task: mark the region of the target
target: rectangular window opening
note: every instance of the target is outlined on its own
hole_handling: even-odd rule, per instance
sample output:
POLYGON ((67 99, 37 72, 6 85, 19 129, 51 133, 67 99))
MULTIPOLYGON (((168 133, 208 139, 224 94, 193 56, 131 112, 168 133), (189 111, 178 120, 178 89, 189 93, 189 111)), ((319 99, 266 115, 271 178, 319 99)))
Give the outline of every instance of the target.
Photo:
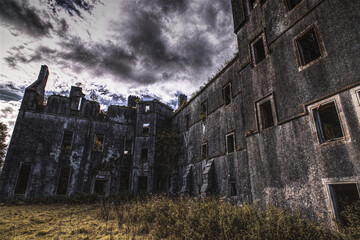
POLYGON ((207 103, 206 101, 201 104, 201 109, 200 118, 204 121, 206 120, 207 114, 207 103))
POLYGON ((260 105, 260 111, 261 123, 262 129, 265 129, 269 127, 274 126, 274 119, 272 109, 272 105, 270 100, 268 100, 260 105))
POLYGON ((341 222, 343 224, 347 225, 347 222, 343 214, 342 214, 346 207, 350 205, 355 202, 360 200, 359 194, 356 183, 349 183, 347 184, 333 184, 329 185, 335 216, 337 221, 341 222))
POLYGON ((62 148, 68 150, 70 150, 72 147, 73 132, 71 131, 64 131, 63 137, 62 148))
POLYGON ((301 62, 301 65, 304 66, 320 57, 322 55, 321 54, 317 38, 314 29, 312 29, 302 36, 297 40, 297 44, 301 62))
POLYGON ((124 154, 132 154, 132 140, 127 140, 126 139, 125 144, 124 154))
POLYGON ((228 135, 227 134, 226 139, 227 153, 230 154, 228 153, 233 153, 235 149, 234 133, 233 135, 233 133, 228 135))
POLYGON ((291 10, 301 2, 303 0, 286 0, 287 6, 289 11, 291 10))
POLYGON ((145 105, 145 113, 149 113, 150 111, 150 105, 145 105))
POLYGON ((206 159, 207 157, 207 151, 208 151, 207 147, 207 143, 203 143, 201 146, 201 159, 206 159))
POLYGON ((96 134, 94 142, 94 151, 97 152, 102 152, 103 150, 104 139, 104 135, 102 134, 96 134))
POLYGON ((324 105, 321 105, 319 108, 313 109, 314 116, 318 132, 320 143, 323 143, 329 141, 335 140, 344 136, 342 130, 340 121, 335 104, 335 102, 331 102, 324 105))
POLYGON ((70 176, 71 171, 70 167, 61 167, 60 172, 59 181, 58 179, 57 193, 55 194, 60 195, 67 195, 68 187, 70 176))
POLYGON ((231 196, 237 196, 236 186, 236 182, 231 182, 230 184, 231 196))
POLYGON ((224 103, 225 105, 229 105, 231 103, 232 97, 231 90, 231 86, 232 85, 228 84, 223 88, 223 97, 224 103))
POLYGON ((140 162, 147 162, 148 160, 148 149, 146 148, 142 148, 141 151, 141 155, 140 162))
POLYGON ((104 179, 96 179, 95 182, 94 190, 94 194, 101 195, 101 196, 105 196, 106 194, 106 189, 108 180, 104 179))
POLYGON ((120 191, 125 192, 123 191, 128 191, 129 189, 130 176, 130 172, 128 171, 121 171, 120 180, 120 191))
POLYGON ((29 164, 21 164, 21 165, 18 176, 16 186, 14 193, 14 194, 23 195, 26 193, 27 188, 31 170, 31 165, 29 164))
POLYGON ((188 130, 190 126, 190 118, 189 114, 185 116, 186 128, 186 130, 188 130))
POLYGON ((148 135, 149 134, 150 124, 148 123, 144 123, 143 126, 143 134, 148 135))
POLYGON ((260 62, 266 58, 266 54, 265 49, 263 37, 262 37, 257 40, 257 41, 252 44, 253 52, 253 58, 255 65, 259 64, 260 62))
POLYGON ((146 176, 139 176, 138 179, 138 192, 147 192, 147 185, 148 177, 146 176))

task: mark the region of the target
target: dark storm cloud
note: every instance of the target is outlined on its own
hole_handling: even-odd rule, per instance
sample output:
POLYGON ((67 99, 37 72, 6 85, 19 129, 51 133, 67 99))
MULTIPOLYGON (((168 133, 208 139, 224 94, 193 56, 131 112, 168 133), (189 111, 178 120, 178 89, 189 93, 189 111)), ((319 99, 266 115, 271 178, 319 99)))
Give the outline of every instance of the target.
POLYGON ((91 13, 95 5, 101 1, 97 0, 88 1, 82 0, 48 0, 48 3, 54 13, 61 9, 65 9, 72 17, 75 14, 80 17, 82 16, 81 12, 84 11, 91 13))
POLYGON ((22 97, 22 93, 21 89, 20 89, 9 83, 10 84, 1 84, 0 87, 0 100, 9 101, 19 101, 22 97))
POLYGON ((188 0, 157 0, 151 3, 157 5, 158 5, 164 13, 180 12, 181 13, 185 11, 188 6, 188 0))
POLYGON ((45 36, 50 34, 50 30, 53 30, 53 25, 42 17, 40 12, 33 8, 28 5, 28 1, 24 0, 23 1, 9 0, 0 0, 0 12, 1 22, 10 28, 18 30, 27 34, 34 37, 40 37, 45 36))

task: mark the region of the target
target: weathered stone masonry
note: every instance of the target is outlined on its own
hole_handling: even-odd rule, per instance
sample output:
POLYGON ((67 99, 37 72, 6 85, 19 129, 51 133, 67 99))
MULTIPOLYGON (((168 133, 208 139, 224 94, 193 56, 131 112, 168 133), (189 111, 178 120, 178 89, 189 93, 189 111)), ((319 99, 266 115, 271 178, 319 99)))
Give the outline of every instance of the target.
POLYGON ((168 190, 186 194, 227 196, 238 202, 259 202, 291 207, 301 206, 320 220, 329 221, 334 218, 341 220, 339 213, 345 205, 359 199, 360 169, 360 72, 358 66, 360 54, 359 39, 359 1, 323 0, 232 0, 234 27, 238 42, 238 55, 199 92, 184 105, 185 96, 179 96, 179 109, 174 113, 171 108, 158 101, 140 101, 134 96, 129 96, 128 107, 110 106, 106 115, 100 113, 98 103, 86 100, 79 87, 72 87, 70 97, 50 96, 44 105, 44 90, 48 74, 47 66, 42 66, 38 80, 26 89, 0 179, 0 195, 4 199, 16 196, 31 197, 93 193, 107 195, 128 191, 135 193, 157 191, 155 161, 155 136, 164 127, 169 125, 180 129, 181 143, 181 153, 178 159, 179 169, 173 176, 168 190))

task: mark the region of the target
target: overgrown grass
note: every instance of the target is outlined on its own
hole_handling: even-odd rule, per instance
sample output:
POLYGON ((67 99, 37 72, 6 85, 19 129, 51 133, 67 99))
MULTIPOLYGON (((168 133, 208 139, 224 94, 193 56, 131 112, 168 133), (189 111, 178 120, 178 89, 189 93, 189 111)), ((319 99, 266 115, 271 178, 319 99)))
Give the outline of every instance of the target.
POLYGON ((227 202, 215 199, 181 198, 171 198, 164 196, 153 196, 129 200, 121 198, 101 200, 96 204, 69 205, 65 204, 31 205, 0 205, 0 239, 350 239, 359 239, 360 227, 360 203, 347 209, 347 214, 349 226, 340 226, 338 233, 332 232, 320 224, 306 219, 299 212, 295 212, 270 206, 260 208, 254 205, 235 206, 227 202))

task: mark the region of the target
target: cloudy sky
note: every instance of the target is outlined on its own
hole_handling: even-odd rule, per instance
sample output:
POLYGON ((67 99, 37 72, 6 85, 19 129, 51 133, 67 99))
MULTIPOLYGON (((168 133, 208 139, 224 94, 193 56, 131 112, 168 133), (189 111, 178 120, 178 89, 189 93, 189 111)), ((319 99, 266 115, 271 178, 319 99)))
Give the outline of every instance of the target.
POLYGON ((168 104, 174 108, 176 104, 176 96, 180 93, 190 95, 218 71, 225 62, 233 57, 236 50, 236 38, 233 31, 230 0, 0 0, 0 120, 8 125, 11 133, 25 87, 29 86, 36 79, 42 64, 49 66, 50 74, 46 89, 47 95, 56 94, 68 95, 70 86, 80 82, 87 99, 93 92, 97 95, 103 109, 110 104, 125 105, 128 94, 137 95, 146 100, 156 98, 168 104))

